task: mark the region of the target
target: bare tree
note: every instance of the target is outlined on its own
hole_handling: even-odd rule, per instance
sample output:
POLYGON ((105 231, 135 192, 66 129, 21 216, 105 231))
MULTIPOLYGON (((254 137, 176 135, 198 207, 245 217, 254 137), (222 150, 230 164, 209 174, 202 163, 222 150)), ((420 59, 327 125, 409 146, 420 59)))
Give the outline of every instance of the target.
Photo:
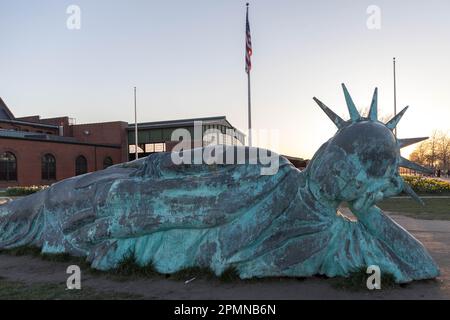
POLYGON ((423 142, 418 145, 415 150, 411 153, 409 157, 411 161, 424 165, 428 165, 427 160, 426 153, 427 155, 427 143, 423 142))
POLYGON ((443 170, 449 169, 450 146, 450 138, 447 133, 442 132, 438 132, 437 141, 437 150, 440 168, 445 169, 443 170))
POLYGON ((432 168, 436 168, 436 164, 437 148, 437 138, 438 134, 436 130, 434 130, 429 140, 428 141, 429 146, 429 150, 428 154, 429 164, 432 168))
POLYGON ((449 134, 441 131, 434 130, 430 138, 418 145, 414 151, 410 155, 410 160, 419 163, 423 165, 433 167, 431 168, 446 170, 450 169, 450 139, 449 134))

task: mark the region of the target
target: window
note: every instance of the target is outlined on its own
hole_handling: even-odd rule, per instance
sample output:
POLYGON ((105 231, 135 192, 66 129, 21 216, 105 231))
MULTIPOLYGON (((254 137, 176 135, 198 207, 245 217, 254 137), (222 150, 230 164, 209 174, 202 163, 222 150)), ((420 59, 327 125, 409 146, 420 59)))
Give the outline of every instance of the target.
POLYGON ((145 152, 147 153, 151 153, 155 152, 154 147, 155 147, 153 143, 149 144, 145 144, 145 152))
MULTIPOLYGON (((135 154, 136 147, 133 143, 133 145, 129 145, 129 153, 134 154, 135 154)), ((139 144, 138 149, 138 153, 144 153, 144 151, 139 144)))
POLYGON ((75 175, 81 175, 87 173, 87 161, 85 157, 81 155, 77 157, 75 163, 76 168, 75 169, 75 175))
POLYGON ((10 152, 7 152, 0 154, 0 180, 3 181, 16 181, 17 179, 17 163, 16 158, 14 154, 10 152))
POLYGON ((166 149, 165 143, 155 143, 154 148, 155 152, 165 152, 165 148, 166 149))
POLYGON ((113 165, 113 161, 111 157, 109 157, 109 156, 105 158, 103 162, 103 168, 105 169, 113 165))
POLYGON ((55 157, 51 154, 45 154, 42 158, 41 170, 42 174, 42 180, 56 180, 56 161, 55 157))
MULTIPOLYGON (((144 144, 139 144, 138 153, 145 153, 164 152, 166 151, 166 144, 164 143, 148 143, 144 144)), ((130 154, 134 154, 135 152, 135 145, 129 145, 129 152, 130 154)))

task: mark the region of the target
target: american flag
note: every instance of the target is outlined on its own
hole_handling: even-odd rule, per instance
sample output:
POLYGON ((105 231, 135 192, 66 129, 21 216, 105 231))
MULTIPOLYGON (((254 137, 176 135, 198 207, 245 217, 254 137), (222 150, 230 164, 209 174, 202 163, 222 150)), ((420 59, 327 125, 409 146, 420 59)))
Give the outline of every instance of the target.
POLYGON ((248 74, 250 72, 252 65, 251 63, 252 49, 251 37, 249 20, 248 15, 248 5, 247 3, 246 22, 246 55, 245 59, 246 63, 245 70, 248 74))

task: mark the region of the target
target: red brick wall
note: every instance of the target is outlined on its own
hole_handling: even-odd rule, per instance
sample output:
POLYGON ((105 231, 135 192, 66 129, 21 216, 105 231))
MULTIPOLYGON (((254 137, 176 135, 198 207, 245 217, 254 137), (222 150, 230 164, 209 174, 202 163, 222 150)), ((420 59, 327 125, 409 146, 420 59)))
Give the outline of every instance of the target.
MULTIPOLYGON (((69 123, 69 119, 67 116, 63 117, 49 118, 41 119, 39 115, 38 117, 37 115, 35 116, 29 116, 17 118, 15 119, 18 120, 28 122, 32 122, 40 124, 54 125, 58 126, 58 127, 62 125, 64 129, 63 130, 63 135, 66 136, 72 136, 72 131, 71 127, 69 123)), ((55 134, 59 134, 59 129, 55 129, 55 134)), ((20 125, 20 127, 25 127, 21 125, 20 125)))
POLYGON ((72 132, 71 127, 69 123, 69 119, 67 116, 65 117, 49 118, 45 119, 41 119, 40 122, 42 123, 59 126, 63 126, 63 136, 72 136, 72 132))
POLYGON ((73 135, 77 140, 77 141, 91 143, 107 144, 111 144, 120 145, 122 148, 122 152, 121 156, 122 162, 128 161, 128 153, 127 130, 128 124, 125 122, 116 121, 118 122, 95 123, 89 124, 83 124, 75 125, 71 126, 73 135))
POLYGON ((58 181, 75 175, 75 160, 79 155, 83 155, 87 159, 89 172, 103 169, 103 161, 105 157, 110 156, 115 164, 122 162, 122 149, 114 148, 62 143, 55 143, 44 141, 35 141, 16 139, 0 138, 0 153, 7 151, 11 152, 16 156, 18 181, 10 182, 0 181, 0 188, 4 188, 10 186, 15 186, 44 185, 52 182, 41 180, 41 157, 47 153, 52 153, 56 159, 56 177, 58 181))

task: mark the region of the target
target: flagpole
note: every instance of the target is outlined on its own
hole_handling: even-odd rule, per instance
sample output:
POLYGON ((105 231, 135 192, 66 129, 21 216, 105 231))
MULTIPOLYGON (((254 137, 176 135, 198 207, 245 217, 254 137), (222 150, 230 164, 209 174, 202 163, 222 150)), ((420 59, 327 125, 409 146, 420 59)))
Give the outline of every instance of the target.
MULTIPOLYGON (((398 115, 397 114, 396 91, 396 59, 394 56, 393 61, 393 69, 394 87, 394 116, 398 115)), ((396 138, 397 136, 397 128, 394 128, 394 134, 396 138)))
POLYGON ((250 74, 250 70, 247 74, 248 90, 248 141, 250 148, 252 145, 252 134, 251 111, 251 89, 250 74))
MULTIPOLYGON (((252 145, 252 130, 251 111, 251 88, 250 73, 250 69, 252 68, 248 68, 247 73, 248 96, 248 146, 251 147, 252 145)), ((249 3, 246 3, 246 19, 247 19, 246 23, 249 24, 248 19, 249 3)))
POLYGON ((137 116, 137 111, 136 94, 136 87, 134 87, 134 104, 135 122, 135 158, 137 161, 138 157, 138 133, 137 116))

